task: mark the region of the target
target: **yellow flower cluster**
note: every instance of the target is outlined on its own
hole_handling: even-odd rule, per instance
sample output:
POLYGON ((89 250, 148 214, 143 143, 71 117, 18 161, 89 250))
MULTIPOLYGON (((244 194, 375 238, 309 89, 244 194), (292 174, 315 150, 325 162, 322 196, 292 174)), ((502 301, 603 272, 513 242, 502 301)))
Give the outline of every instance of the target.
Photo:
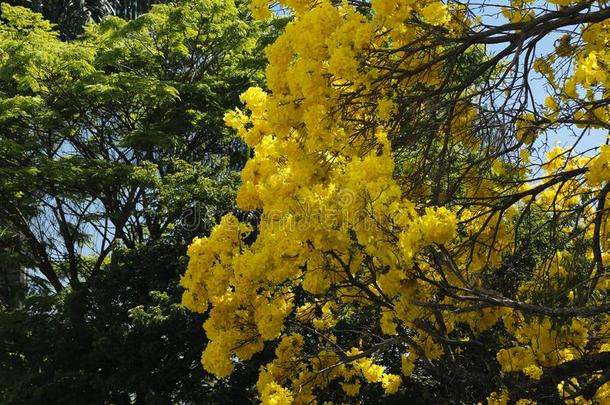
MULTIPOLYGON (((195 239, 189 249, 190 264, 181 282, 185 289, 183 303, 194 311, 210 313, 204 326, 209 342, 201 358, 205 369, 222 378, 232 373, 234 360, 246 360, 272 342, 278 343, 274 360, 261 369, 257 386, 260 398, 265 404, 310 403, 333 381, 349 396, 359 395, 362 384, 380 384, 388 396, 400 390, 401 377, 390 373, 369 354, 366 341, 356 348, 332 334, 346 309, 361 307, 377 311, 380 332, 391 340, 408 330, 409 344, 400 343, 402 374, 407 378, 416 368, 417 354, 434 362, 445 354, 445 345, 417 325, 423 319, 449 335, 467 328, 476 335, 501 322, 513 342, 496 354, 503 372, 519 372, 538 380, 547 368, 578 358, 588 349, 594 324, 576 319, 560 324, 547 317, 526 317, 517 310, 496 306, 461 312, 446 311, 441 320, 419 302, 429 302, 434 296, 439 307, 466 308, 472 302, 462 302, 437 288, 444 283, 466 290, 480 287, 486 271, 498 267, 515 246, 515 225, 523 208, 518 203, 497 212, 478 206, 450 207, 434 206, 428 194, 438 184, 421 184, 421 192, 406 193, 396 173, 409 170, 409 161, 398 164, 391 131, 394 116, 400 105, 397 88, 404 94, 422 85, 434 87, 440 83, 442 64, 435 64, 403 82, 384 78, 384 64, 407 71, 434 60, 434 53, 406 55, 401 47, 417 39, 427 45, 426 27, 459 36, 465 25, 462 11, 439 1, 373 0, 371 13, 364 14, 347 2, 286 0, 279 3, 295 11, 283 34, 266 49, 268 91, 252 87, 240 97, 247 109, 228 112, 224 118, 253 152, 242 172, 237 201, 239 208, 261 212, 255 231, 227 214, 207 238, 195 239), (315 348, 304 354, 304 337, 291 332, 311 328, 321 336, 315 348), (439 253, 450 252, 450 259, 439 253)), ((554 184, 532 198, 532 205, 546 213, 573 209, 583 202, 583 194, 609 179, 610 148, 603 146, 595 159, 570 159, 561 148, 551 150, 543 167, 549 177, 567 170, 588 168, 586 187, 582 176, 554 184)), ((608 53, 592 33, 606 35, 605 23, 587 26, 582 36, 587 45, 576 57, 576 69, 563 90, 547 99, 547 120, 554 120, 580 89, 607 84, 608 53)), ((484 174, 465 175, 459 193, 474 200, 505 201, 507 196, 536 187, 536 183, 500 182, 511 176, 527 176, 527 169, 508 160, 491 163, 484 174)), ((561 293, 568 276, 566 251, 538 263, 532 275, 520 283, 517 298, 528 302, 543 289, 561 293)), ((456 150, 462 150, 470 158, 482 144, 473 131, 478 108, 470 101, 460 101, 445 127, 456 150)), ((530 148, 544 129, 538 116, 526 112, 515 120, 516 138, 530 148)), ((531 1, 517 0, 503 14, 513 22, 531 20, 531 1)), ((537 59, 534 69, 555 84, 554 58, 537 59)), ((259 18, 269 17, 269 0, 253 0, 252 13, 259 18)), ((581 119, 608 119, 603 110, 581 112, 581 119)), ((508 392, 491 393, 488 403, 507 404, 508 392)), ((583 237, 591 237, 592 220, 583 226, 583 237)), ((528 149, 518 151, 522 162, 528 163, 528 149)), ((609 242, 603 241, 605 257, 610 257, 609 242)), ((591 218, 591 210, 584 210, 583 218, 591 218)), ((440 192, 437 205, 445 203, 440 192)), ((610 284, 601 277, 599 286, 610 284)), ((601 350, 607 339, 593 349, 601 350)))
POLYGON ((548 317, 531 319, 527 322, 520 313, 516 312, 505 319, 505 326, 514 336, 518 345, 507 349, 500 350, 497 354, 497 359, 504 372, 521 372, 531 378, 538 379, 543 375, 543 367, 550 367, 579 358, 583 352, 588 341, 588 334, 589 326, 588 321, 584 320, 573 319, 571 323, 566 325, 554 325, 548 317))
POLYGON ((610 145, 602 145, 600 148, 600 153, 589 163, 588 167, 589 171, 586 175, 587 181, 591 186, 597 186, 603 183, 603 182, 610 181, 610 145))
MULTIPOLYGON (((382 290, 377 296, 403 297, 402 307, 382 315, 381 326, 388 335, 396 333, 394 319, 407 325, 422 314, 408 303, 411 298, 428 294, 430 288, 408 282, 408 275, 419 253, 432 244, 448 244, 456 234, 457 221, 454 213, 445 208, 419 208, 405 198, 394 178, 395 164, 385 125, 396 105, 387 91, 372 108, 351 111, 355 119, 345 119, 335 108, 346 95, 369 88, 378 73, 373 69, 365 73, 362 69, 362 58, 369 48, 387 46, 387 40, 378 36, 388 24, 401 24, 393 13, 398 8, 405 11, 405 21, 415 10, 423 21, 437 25, 449 24, 450 18, 447 7, 440 2, 374 2, 375 16, 367 17, 346 3, 336 6, 326 1, 287 1, 282 4, 295 9, 295 19, 266 51, 270 63, 266 73, 270 93, 253 87, 240 96, 249 112, 236 110, 226 114, 225 122, 237 131, 254 153, 242 172, 242 183, 236 199, 240 208, 263 210, 255 242, 248 246, 243 242, 251 230, 230 215, 224 218, 208 238, 196 239, 189 249, 190 264, 182 282, 186 290, 183 301, 188 308, 201 312, 211 306, 205 328, 209 342, 201 360, 207 370, 221 377, 231 373, 233 358, 247 359, 262 348, 265 341, 280 339, 283 346, 285 339, 284 321, 294 313, 297 321, 324 332, 336 324, 335 307, 353 304, 370 305, 370 299, 350 281, 357 277, 359 283, 370 284, 373 269, 385 269, 378 275, 382 290), (293 308, 293 292, 298 285, 311 294, 321 296, 333 288, 338 297, 335 301, 313 300, 298 308, 293 308), (362 120, 377 123, 372 127, 359 125, 362 120)), ((283 368, 287 355, 277 353, 277 359, 265 367, 257 386, 264 403, 308 402, 315 388, 332 377, 343 379, 342 386, 348 395, 357 395, 361 382, 380 383, 387 394, 397 392, 401 378, 387 373, 369 358, 359 358, 349 367, 331 367, 325 378, 315 378, 315 373, 338 359, 331 351, 322 351, 317 358, 320 363, 283 368), (291 389, 309 379, 313 381, 307 389, 296 392, 291 389)), ((422 346, 436 359, 442 354, 442 347, 422 335, 422 346)), ((262 17, 267 16, 265 2, 255 1, 252 5, 253 12, 262 17)))

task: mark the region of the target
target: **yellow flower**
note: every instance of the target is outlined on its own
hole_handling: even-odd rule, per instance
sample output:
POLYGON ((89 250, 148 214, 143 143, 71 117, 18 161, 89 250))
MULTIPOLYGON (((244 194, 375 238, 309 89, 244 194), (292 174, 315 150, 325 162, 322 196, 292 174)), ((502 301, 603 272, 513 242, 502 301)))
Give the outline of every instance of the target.
POLYGON ((451 18, 449 12, 448 14, 447 6, 440 1, 433 1, 421 9, 418 13, 422 16, 424 20, 430 24, 435 25, 444 25, 448 23, 451 18))

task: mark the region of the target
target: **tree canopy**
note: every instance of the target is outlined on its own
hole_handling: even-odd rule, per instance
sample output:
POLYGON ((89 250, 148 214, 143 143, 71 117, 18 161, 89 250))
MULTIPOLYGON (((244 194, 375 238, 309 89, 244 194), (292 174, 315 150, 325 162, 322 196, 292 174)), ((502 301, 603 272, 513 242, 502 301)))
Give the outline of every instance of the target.
POLYGON ((9 0, 3 2, 15 6, 20 6, 29 8, 34 11, 42 14, 44 18, 56 25, 57 30, 64 39, 74 39, 83 32, 85 24, 92 22, 99 23, 105 16, 115 16, 127 19, 134 19, 149 11, 154 4, 170 3, 164 0, 56 0, 52 1, 40 0, 9 0))
MULTIPOLYGON (((248 392, 209 376, 198 364, 205 343, 198 330, 203 318, 187 312, 180 304, 179 276, 184 272, 186 247, 195 235, 206 234, 223 214, 232 210, 239 172, 249 152, 223 122, 224 111, 239 105, 239 95, 251 85, 262 85, 265 61, 260 52, 282 22, 254 22, 246 6, 241 3, 195 0, 171 5, 158 5, 133 22, 110 16, 98 24, 88 24, 79 38, 66 42, 53 24, 28 9, 1 4, 0 20, 0 272, 2 291, 0 308, 0 402, 14 404, 150 403, 195 402, 226 402, 226 397, 244 398, 248 392), (15 274, 24 279, 5 278, 15 274)), ((248 382, 248 369, 239 378, 248 382)))

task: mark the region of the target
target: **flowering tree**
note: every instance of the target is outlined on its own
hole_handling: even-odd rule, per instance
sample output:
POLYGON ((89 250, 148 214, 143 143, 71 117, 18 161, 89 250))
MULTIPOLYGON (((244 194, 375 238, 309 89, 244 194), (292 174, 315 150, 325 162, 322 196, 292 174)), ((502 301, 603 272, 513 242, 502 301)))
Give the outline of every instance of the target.
MULTIPOLYGON (((275 359, 261 369, 257 387, 262 403, 308 403, 338 395, 357 396, 365 386, 378 384, 388 396, 396 393, 418 372, 448 383, 448 377, 476 385, 472 352, 490 355, 484 374, 492 385, 467 400, 527 404, 537 401, 604 404, 610 401, 609 233, 610 145, 592 146, 591 139, 609 129, 610 10, 603 1, 551 0, 546 3, 516 0, 504 5, 430 0, 371 1, 281 0, 295 15, 281 36, 266 49, 268 91, 252 87, 241 96, 248 110, 228 112, 226 119, 254 152, 244 168, 237 203, 241 209, 259 211, 261 220, 253 226, 226 215, 208 238, 195 239, 189 250, 190 264, 181 282, 186 289, 182 302, 193 311, 210 313, 203 327, 210 341, 201 358, 204 368, 220 377, 231 375, 235 362, 247 361, 266 346, 275 347, 275 359), (567 146, 545 147, 556 132, 567 146)), ((253 1, 252 12, 261 19, 272 16, 267 0, 253 1)))

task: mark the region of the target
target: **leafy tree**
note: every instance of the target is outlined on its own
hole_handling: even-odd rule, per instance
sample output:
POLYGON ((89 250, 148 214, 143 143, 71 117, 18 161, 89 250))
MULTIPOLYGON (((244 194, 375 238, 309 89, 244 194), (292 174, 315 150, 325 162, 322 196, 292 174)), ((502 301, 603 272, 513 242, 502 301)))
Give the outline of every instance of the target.
MULTIPOLYGON (((1 269, 27 269, 27 294, 18 307, 0 309, 0 370, 0 397, 3 403, 189 403, 238 401, 248 393, 239 385, 220 381, 203 372, 198 363, 203 345, 196 325, 204 318, 187 313, 178 305, 180 292, 177 283, 184 270, 184 253, 194 235, 206 234, 221 215, 232 210, 238 174, 249 151, 223 124, 223 114, 238 104, 239 94, 252 85, 261 83, 264 61, 259 52, 282 22, 253 22, 246 6, 228 1, 192 0, 175 5, 155 5, 149 13, 129 22, 113 16, 88 26, 82 37, 67 43, 42 16, 24 8, 1 4, 0 26, 0 165, 1 269)), ((246 382, 252 369, 244 369, 241 379, 246 382)))
POLYGON ((11 0, 5 2, 13 6, 21 6, 29 8, 34 11, 42 14, 44 18, 55 24, 62 36, 67 39, 73 39, 83 32, 84 26, 89 22, 100 22, 105 16, 115 16, 128 19, 134 19, 143 14, 149 11, 152 5, 162 3, 168 3, 167 1, 133 0, 55 0, 51 1, 35 0, 11 0))
POLYGON ((209 209, 198 225, 204 226, 214 220, 214 213, 229 208, 238 168, 246 154, 243 146, 222 127, 225 108, 236 104, 239 90, 258 80, 261 61, 251 55, 256 45, 256 28, 238 17, 239 9, 221 3, 195 2, 178 7, 158 6, 150 14, 130 23, 115 17, 90 28, 83 40, 69 43, 58 40, 50 25, 39 16, 20 8, 3 7, 2 48, 5 55, 0 69, 3 87, 2 140, 7 156, 3 170, 3 219, 22 234, 36 262, 36 268, 57 291, 61 291, 67 281, 73 288, 89 276, 100 271, 115 245, 130 248, 173 232, 185 212, 198 203, 209 209))
MULTIPOLYGON (((606 403, 610 400, 609 235, 610 148, 605 138, 601 146, 583 149, 581 141, 609 128, 608 44, 610 12, 603 1, 511 2, 505 5, 432 1, 285 1, 279 2, 294 11, 295 18, 268 49, 267 91, 253 86, 241 96, 248 110, 227 114, 227 121, 254 151, 243 170, 237 201, 239 208, 260 212, 260 221, 254 226, 228 213, 208 237, 194 240, 189 249, 190 262, 185 274, 183 303, 193 311, 209 314, 204 326, 208 343, 201 359, 204 368, 219 377, 231 376, 235 368, 265 350, 275 350, 275 359, 260 370, 257 386, 260 401, 271 404, 351 400, 409 398, 416 388, 426 393, 421 401, 468 403, 606 403), (559 130, 570 146, 547 148, 544 139, 559 130)), ((268 0, 253 1, 253 15, 271 17, 268 0)))

